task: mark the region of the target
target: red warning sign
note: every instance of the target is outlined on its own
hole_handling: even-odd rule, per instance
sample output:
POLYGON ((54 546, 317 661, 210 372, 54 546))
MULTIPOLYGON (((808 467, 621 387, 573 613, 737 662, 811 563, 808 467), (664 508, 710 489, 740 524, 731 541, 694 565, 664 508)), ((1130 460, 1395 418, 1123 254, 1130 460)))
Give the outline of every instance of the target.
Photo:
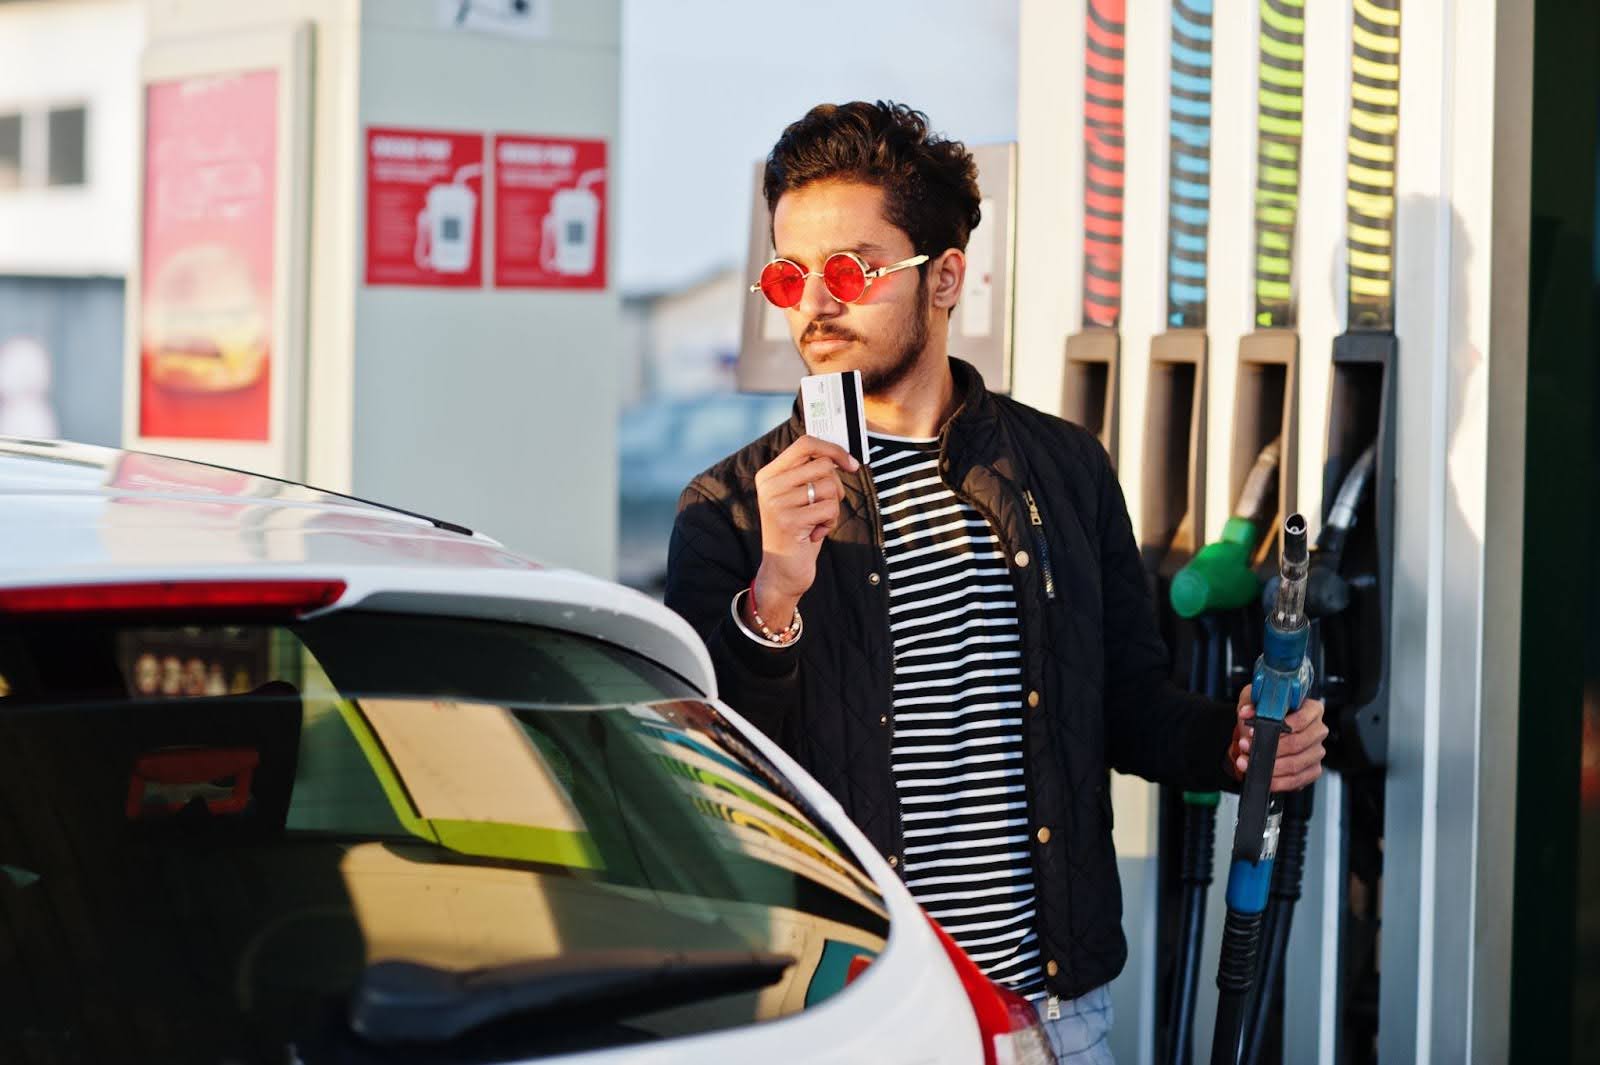
POLYGON ((366 144, 366 284, 450 287, 478 287, 482 281, 482 211, 483 137, 479 134, 369 127, 366 144))
POLYGON ((606 284, 606 141, 502 135, 494 141, 495 203, 495 286, 501 288, 554 288, 603 289, 606 284))

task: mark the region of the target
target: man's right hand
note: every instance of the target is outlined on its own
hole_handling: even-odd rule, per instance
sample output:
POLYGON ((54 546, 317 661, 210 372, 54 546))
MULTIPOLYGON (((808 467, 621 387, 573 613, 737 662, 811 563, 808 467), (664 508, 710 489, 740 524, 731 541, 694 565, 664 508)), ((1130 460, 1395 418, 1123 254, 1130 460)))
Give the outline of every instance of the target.
POLYGON ((800 598, 812 585, 822 541, 838 523, 843 489, 838 470, 856 472, 860 464, 844 449, 811 436, 800 437, 755 475, 764 554, 755 581, 753 602, 747 601, 745 612, 748 620, 753 621, 753 611, 758 603, 762 619, 773 632, 788 626, 800 598), (814 492, 814 503, 807 489, 808 483, 814 492))

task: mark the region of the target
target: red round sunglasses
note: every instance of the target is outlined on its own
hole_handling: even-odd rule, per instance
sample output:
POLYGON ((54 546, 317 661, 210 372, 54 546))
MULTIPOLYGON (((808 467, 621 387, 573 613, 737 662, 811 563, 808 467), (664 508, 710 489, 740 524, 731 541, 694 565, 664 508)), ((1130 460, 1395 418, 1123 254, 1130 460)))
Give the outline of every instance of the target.
POLYGON ((873 281, 894 272, 918 266, 930 259, 928 255, 920 254, 893 264, 877 268, 869 268, 861 258, 850 252, 836 252, 826 259, 820 274, 806 271, 793 261, 783 258, 775 258, 764 267, 758 280, 750 286, 750 293, 760 292, 776 307, 787 309, 796 306, 802 298, 806 282, 811 276, 821 276, 825 287, 833 298, 844 303, 855 303, 863 297, 873 281))

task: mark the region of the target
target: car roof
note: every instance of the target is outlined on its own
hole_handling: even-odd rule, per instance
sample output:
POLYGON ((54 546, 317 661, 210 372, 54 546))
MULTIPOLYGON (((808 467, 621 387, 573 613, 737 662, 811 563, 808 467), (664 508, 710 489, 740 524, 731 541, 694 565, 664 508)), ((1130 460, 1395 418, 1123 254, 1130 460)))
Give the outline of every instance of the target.
POLYGON ((338 579, 349 587, 333 609, 364 608, 504 619, 561 628, 636 649, 671 669, 708 695, 715 695, 715 680, 703 645, 683 619, 643 594, 574 571, 545 567, 459 525, 278 479, 177 458, 82 444, 0 437, 0 588, 158 580, 338 579))

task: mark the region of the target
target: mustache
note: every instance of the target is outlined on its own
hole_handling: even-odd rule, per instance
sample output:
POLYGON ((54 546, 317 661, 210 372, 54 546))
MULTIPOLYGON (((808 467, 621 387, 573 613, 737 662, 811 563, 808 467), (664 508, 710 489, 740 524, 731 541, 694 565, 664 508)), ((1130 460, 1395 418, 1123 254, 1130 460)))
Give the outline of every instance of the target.
POLYGON ((859 337, 853 333, 835 326, 813 321, 799 338, 802 344, 819 340, 859 341, 859 337))

